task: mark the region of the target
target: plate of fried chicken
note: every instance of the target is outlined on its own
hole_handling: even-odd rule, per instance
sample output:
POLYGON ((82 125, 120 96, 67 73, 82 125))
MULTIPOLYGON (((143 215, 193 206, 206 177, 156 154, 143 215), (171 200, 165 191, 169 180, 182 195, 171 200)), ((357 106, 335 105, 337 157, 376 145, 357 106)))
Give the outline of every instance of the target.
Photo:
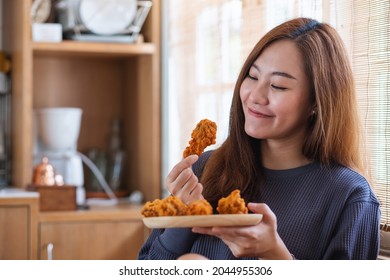
POLYGON ((223 197, 218 201, 217 214, 213 214, 213 208, 207 200, 203 199, 195 201, 187 205, 181 201, 178 197, 172 196, 162 199, 157 199, 151 202, 147 202, 140 212, 144 215, 143 222, 149 228, 172 228, 195 227, 233 226, 246 226, 255 225, 261 222, 263 214, 249 214, 244 200, 240 195, 240 191, 237 189, 231 192, 227 197, 223 197))
MULTIPOLYGON (((144 216, 143 221, 145 225, 150 228, 169 228, 192 227, 236 226, 246 226, 255 225, 261 222, 263 214, 249 214, 244 199, 241 197, 239 189, 235 189, 227 196, 221 198, 218 202, 217 210, 218 214, 214 214, 213 208, 206 199, 202 199, 194 201, 187 205, 179 198, 172 195, 162 199, 156 199, 152 201, 147 201, 140 213, 144 216)), ((184 158, 192 154, 201 155, 205 148, 215 143, 217 126, 216 123, 204 118, 197 125, 193 131, 189 143, 183 153, 184 158)))

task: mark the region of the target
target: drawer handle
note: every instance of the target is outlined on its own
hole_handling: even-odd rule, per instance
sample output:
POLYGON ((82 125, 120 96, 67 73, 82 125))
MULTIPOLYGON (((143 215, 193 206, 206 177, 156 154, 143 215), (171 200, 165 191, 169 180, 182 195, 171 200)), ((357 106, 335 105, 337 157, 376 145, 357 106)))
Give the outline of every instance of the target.
POLYGON ((49 243, 47 246, 47 254, 48 260, 53 260, 53 251, 54 247, 53 243, 49 243))

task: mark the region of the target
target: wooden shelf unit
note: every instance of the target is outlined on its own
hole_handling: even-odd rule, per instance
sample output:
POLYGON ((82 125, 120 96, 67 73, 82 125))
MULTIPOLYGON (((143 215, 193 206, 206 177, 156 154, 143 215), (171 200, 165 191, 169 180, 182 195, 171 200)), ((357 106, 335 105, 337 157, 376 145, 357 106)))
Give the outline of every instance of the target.
POLYGON ((64 41, 60 43, 38 43, 31 40, 30 12, 32 0, 15 0, 11 1, 3 1, 3 43, 5 51, 12 57, 12 104, 13 186, 24 187, 31 182, 33 166, 32 162, 33 134, 33 110, 44 107, 80 107, 83 111, 81 129, 78 145, 78 149, 82 152, 90 148, 106 148, 110 125, 112 118, 120 118, 123 123, 123 141, 126 154, 126 186, 129 191, 138 190, 143 192, 147 201, 160 197, 161 193, 160 183, 161 177, 161 125, 160 108, 161 100, 160 63, 160 22, 161 9, 159 1, 153 1, 153 5, 141 32, 146 43, 134 44, 78 42, 74 41, 64 41))

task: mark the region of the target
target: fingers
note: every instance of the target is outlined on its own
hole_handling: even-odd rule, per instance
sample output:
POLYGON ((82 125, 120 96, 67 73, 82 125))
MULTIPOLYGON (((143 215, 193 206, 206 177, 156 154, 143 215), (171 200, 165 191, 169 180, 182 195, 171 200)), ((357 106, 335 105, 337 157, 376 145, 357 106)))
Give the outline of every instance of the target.
POLYGON ((245 226, 241 227, 196 227, 192 228, 193 233, 198 233, 203 234, 212 235, 225 240, 229 240, 233 242, 237 241, 237 238, 241 238, 243 236, 248 236, 247 232, 249 228, 249 226, 245 226))
POLYGON ((185 203, 187 204, 193 201, 203 198, 202 194, 203 186, 199 182, 197 177, 194 173, 191 167, 198 159, 198 155, 191 155, 184 159, 173 167, 171 171, 168 175, 166 181, 166 185, 169 192, 173 195, 181 199, 185 203))
POLYGON ((190 167, 198 160, 198 156, 196 155, 191 155, 181 161, 175 165, 168 175, 166 179, 166 185, 168 185, 176 180, 178 176, 182 173, 182 171, 188 168, 192 168, 190 167))
POLYGON ((190 194, 189 193, 195 188, 198 183, 198 179, 191 169, 187 168, 188 169, 183 170, 176 179, 176 180, 167 186, 172 195, 178 196, 182 192, 190 194))
POLYGON ((193 227, 192 230, 192 232, 202 234, 217 236, 218 237, 216 234, 214 234, 212 230, 214 228, 206 227, 193 227))
POLYGON ((263 214, 263 217, 262 222, 276 224, 276 217, 274 213, 272 211, 267 204, 261 203, 248 203, 247 208, 254 213, 259 214, 263 214))
POLYGON ((203 199, 202 190, 203 192, 203 185, 200 183, 199 182, 191 192, 191 196, 197 199, 198 200, 203 199))
POLYGON ((190 186, 192 187, 192 190, 188 191, 184 186, 178 193, 174 195, 180 198, 184 203, 188 205, 189 204, 197 200, 203 199, 202 192, 203 188, 202 184, 198 183, 194 186, 190 186))
POLYGON ((189 204, 192 202, 203 198, 202 194, 201 194, 203 187, 200 183, 196 183, 198 184, 190 186, 189 185, 184 187, 181 189, 176 193, 175 192, 175 196, 179 197, 184 203, 188 205, 189 204))
POLYGON ((262 214, 264 214, 271 211, 267 204, 263 203, 257 203, 249 202, 247 206, 248 206, 249 210, 250 210, 255 213, 262 214))

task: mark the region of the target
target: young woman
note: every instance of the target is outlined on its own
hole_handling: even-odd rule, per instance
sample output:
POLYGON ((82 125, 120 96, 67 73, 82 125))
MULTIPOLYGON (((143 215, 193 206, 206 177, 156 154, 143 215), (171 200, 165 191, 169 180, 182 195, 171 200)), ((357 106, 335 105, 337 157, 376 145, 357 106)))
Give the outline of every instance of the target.
POLYGON ((204 197, 215 207, 218 200, 227 195, 234 189, 239 188, 251 212, 263 214, 263 220, 255 226, 154 230, 139 253, 139 259, 175 259, 187 253, 198 254, 210 259, 375 259, 378 255, 380 208, 376 198, 363 174, 362 154, 359 148, 359 125, 353 75, 341 38, 331 26, 311 19, 297 18, 281 24, 269 32, 259 41, 245 61, 235 87, 231 109, 229 134, 225 142, 216 150, 203 153, 200 157, 194 156, 187 157, 175 166, 167 177, 166 184, 169 191, 187 203, 204 197))

